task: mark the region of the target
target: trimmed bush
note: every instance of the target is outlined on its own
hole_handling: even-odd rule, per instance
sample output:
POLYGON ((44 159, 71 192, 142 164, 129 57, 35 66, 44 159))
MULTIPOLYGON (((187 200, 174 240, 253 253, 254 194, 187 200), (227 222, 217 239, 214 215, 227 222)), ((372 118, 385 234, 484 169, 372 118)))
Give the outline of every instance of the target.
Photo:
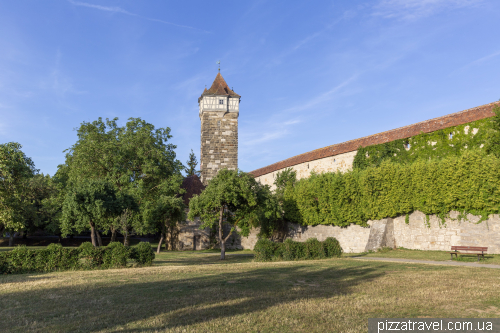
POLYGON ((343 251, 342 246, 341 248, 340 244, 337 239, 332 237, 328 237, 323 243, 324 250, 326 257, 330 258, 333 257, 339 257, 342 255, 343 251))
POLYGON ((45 263, 44 267, 44 271, 65 270, 77 269, 79 266, 78 253, 77 249, 64 248, 61 244, 49 244, 45 250, 41 250, 37 253, 39 258, 42 257, 43 262, 45 263))
POLYGON ((149 243, 141 243, 137 246, 132 248, 126 247, 120 243, 114 242, 105 247, 96 248, 89 242, 85 242, 78 248, 65 248, 58 244, 51 244, 47 248, 39 250, 33 250, 29 249, 25 246, 19 246, 8 252, 0 252, 0 274, 10 274, 34 272, 44 272, 68 270, 110 268, 126 267, 128 259, 133 259, 138 263, 142 265, 151 265, 155 255, 149 243))
POLYGON ((131 258, 136 260, 136 262, 142 265, 151 265, 154 258, 155 258, 155 254, 149 242, 140 242, 138 245, 132 248, 131 258))
POLYGON ((343 251, 339 243, 335 238, 329 237, 323 242, 318 241, 316 238, 311 238, 304 242, 297 242, 287 238, 283 243, 275 243, 267 239, 259 239, 254 247, 255 257, 254 257, 256 261, 290 260, 311 259, 320 259, 336 257, 340 257, 343 251))
POLYGON ((79 261, 82 268, 87 269, 94 269, 102 265, 104 260, 103 259, 104 252, 103 248, 99 248, 95 247, 89 242, 85 242, 80 245, 79 250, 79 261))
POLYGON ((287 261, 300 259, 304 258, 304 251, 303 244, 299 242, 296 242, 290 239, 286 239, 283 243, 282 259, 287 261))
POLYGON ((0 274, 6 274, 10 273, 11 270, 10 263, 7 259, 8 256, 6 252, 0 252, 0 274))
POLYGON ((323 243, 319 241, 315 238, 309 238, 303 243, 304 245, 304 259, 322 259, 326 258, 325 252, 324 250, 323 243))
POLYGON ((127 259, 129 258, 131 252, 129 248, 125 247, 122 243, 118 242, 112 242, 108 244, 108 245, 103 257, 103 262, 102 267, 108 268, 113 267, 125 267, 127 263, 127 259))
POLYGON ((275 251, 277 247, 277 243, 275 243, 268 239, 259 239, 255 245, 254 247, 255 257, 254 257, 256 261, 270 261, 273 256, 275 255, 275 251))

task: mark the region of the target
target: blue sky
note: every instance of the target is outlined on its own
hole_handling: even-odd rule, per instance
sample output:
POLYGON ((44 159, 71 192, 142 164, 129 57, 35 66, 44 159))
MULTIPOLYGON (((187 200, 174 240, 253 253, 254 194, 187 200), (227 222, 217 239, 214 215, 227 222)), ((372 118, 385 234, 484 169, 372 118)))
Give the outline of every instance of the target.
POLYGON ((239 167, 244 171, 250 171, 307 151, 410 124, 492 102, 500 99, 500 1, 474 0, 277 1, 130 1, 97 0, 9 1, 0 1, 0 143, 14 141, 23 144, 23 150, 43 173, 53 175, 64 159, 64 151, 76 142, 76 128, 84 121, 117 117, 122 125, 130 117, 139 117, 159 127, 170 127, 178 158, 185 163, 192 148, 199 159, 200 129, 197 100, 206 84, 209 88, 217 73, 216 61, 221 60, 221 73, 230 87, 241 96, 239 124, 239 167))

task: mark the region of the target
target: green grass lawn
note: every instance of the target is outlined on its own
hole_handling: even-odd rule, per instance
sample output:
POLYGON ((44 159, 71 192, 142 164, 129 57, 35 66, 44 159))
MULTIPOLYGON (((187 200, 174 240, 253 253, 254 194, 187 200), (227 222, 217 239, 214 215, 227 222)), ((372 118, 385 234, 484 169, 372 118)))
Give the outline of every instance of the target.
POLYGON ((152 267, 88 271, 76 271, 42 274, 0 275, 0 309, 2 316, 0 332, 245 332, 365 332, 368 318, 383 317, 404 318, 427 317, 500 317, 499 271, 495 269, 358 261, 347 258, 309 261, 254 263, 250 251, 228 252, 226 262, 220 262, 218 253, 211 251, 197 252, 162 252, 152 267))
POLYGON ((165 266, 188 265, 213 264, 249 263, 253 261, 253 251, 249 250, 237 251, 226 251, 226 260, 222 261, 220 259, 220 250, 204 250, 202 251, 185 251, 179 252, 165 251, 155 255, 154 265, 165 266))

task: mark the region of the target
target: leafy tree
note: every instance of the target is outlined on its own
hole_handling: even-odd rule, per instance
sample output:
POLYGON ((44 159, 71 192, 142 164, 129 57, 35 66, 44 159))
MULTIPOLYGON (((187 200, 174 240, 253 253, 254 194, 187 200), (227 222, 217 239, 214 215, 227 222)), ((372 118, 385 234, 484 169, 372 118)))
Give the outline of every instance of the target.
POLYGON ((262 216, 262 211, 259 206, 266 197, 266 188, 257 182, 251 175, 238 171, 223 169, 218 172, 217 176, 213 178, 203 192, 198 196, 195 195, 190 201, 188 219, 193 220, 199 215, 202 223, 199 229, 216 226, 218 230, 218 238, 221 251, 221 260, 225 260, 225 246, 226 242, 233 233, 237 232, 236 227, 240 228, 239 234, 248 235, 250 228, 258 225, 262 216))
MULTIPOLYGON (((117 123, 118 117, 112 120, 100 118, 90 123, 83 122, 77 132, 78 140, 71 148, 67 150, 66 163, 68 170, 68 185, 75 186, 90 179, 105 180, 112 184, 120 194, 134 197, 140 209, 145 202, 152 201, 162 195, 175 195, 181 192, 180 186, 182 177, 181 172, 184 168, 180 161, 176 160, 174 150, 176 146, 167 142, 171 137, 169 128, 156 128, 152 125, 139 118, 130 118, 125 127, 119 127, 117 123)), ((131 207, 124 205, 121 218, 113 223, 107 224, 113 236, 118 227, 126 236, 132 233, 145 233, 149 230, 143 225, 142 214, 134 214, 131 207)))
POLYGON ((30 203, 26 208, 24 212, 24 219, 26 226, 25 232, 33 232, 39 229, 45 229, 50 232, 57 234, 59 228, 53 225, 52 223, 53 212, 44 205, 44 202, 57 195, 58 190, 50 175, 36 174, 26 182, 27 191, 26 198, 30 203))
POLYGON ((276 178, 274 183, 275 187, 274 193, 265 193, 261 206, 260 231, 259 236, 262 237, 274 239, 282 242, 285 239, 287 231, 287 222, 285 219, 287 212, 294 208, 294 201, 288 198, 286 191, 293 187, 296 181, 296 172, 292 168, 288 168, 276 174, 276 178))
POLYGON ((108 224, 110 230, 112 231, 111 242, 116 241, 116 231, 120 231, 124 237, 124 246, 130 246, 129 241, 134 232, 139 232, 143 230, 143 226, 141 217, 139 213, 139 207, 134 196, 127 194, 122 191, 117 194, 117 204, 121 213, 116 217, 111 217, 111 221, 108 224))
POLYGON ((68 167, 64 164, 60 164, 56 173, 53 177, 46 176, 45 191, 42 192, 47 194, 41 198, 41 206, 39 209, 40 218, 44 228, 47 232, 61 236, 60 222, 62 214, 63 203, 66 195, 68 180, 68 167))
POLYGON ((38 172, 34 165, 33 161, 24 154, 21 150, 22 146, 19 143, 12 142, 4 144, 0 144, 0 231, 6 231, 10 233, 9 246, 13 246, 13 233, 25 229, 24 217, 29 206, 30 202, 27 198, 28 192, 27 182, 31 178, 38 172))
POLYGON ((96 237, 100 247, 102 242, 97 230, 109 226, 103 225, 105 221, 109 221, 110 218, 118 216, 123 210, 122 203, 117 199, 116 190, 111 184, 105 181, 95 180, 90 180, 68 190, 63 205, 63 209, 61 221, 61 230, 64 237, 74 231, 81 232, 91 229, 91 238, 93 246, 97 246, 96 237))
POLYGON ((201 172, 196 170, 196 167, 198 163, 196 156, 191 148, 191 153, 190 153, 188 161, 186 162, 187 168, 186 166, 185 170, 188 176, 196 175, 199 176, 200 173, 201 172))
POLYGON ((161 237, 157 249, 157 253, 159 253, 163 242, 165 239, 165 245, 166 249, 174 250, 176 243, 178 231, 178 225, 184 221, 185 221, 186 216, 184 203, 181 197, 168 196, 162 195, 154 202, 150 202, 144 210, 145 220, 152 222, 152 230, 161 232, 161 237))

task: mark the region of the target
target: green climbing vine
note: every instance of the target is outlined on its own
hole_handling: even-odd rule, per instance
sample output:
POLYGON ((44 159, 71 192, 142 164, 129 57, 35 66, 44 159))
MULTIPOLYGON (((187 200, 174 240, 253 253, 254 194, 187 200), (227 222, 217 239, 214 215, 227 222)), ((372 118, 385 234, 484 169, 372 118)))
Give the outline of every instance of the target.
MULTIPOLYGON (((500 212, 500 158, 492 154, 486 154, 485 149, 465 149, 458 154, 447 154, 438 159, 417 158, 411 163, 400 163, 389 159, 381 161, 379 167, 358 168, 346 173, 333 173, 313 174, 308 178, 301 179, 292 186, 287 186, 284 191, 284 197, 286 202, 285 217, 288 221, 308 225, 326 224, 340 226, 348 226, 351 222, 365 227, 368 220, 375 220, 409 214, 418 210, 427 215, 435 214, 444 222, 450 211, 460 211, 459 219, 469 213, 482 216, 481 220, 486 220, 489 214, 496 214, 500 212)), ((479 141, 467 141, 470 148, 479 144, 479 141)))
POLYGON ((400 163, 412 163, 419 159, 440 159, 449 156, 458 156, 473 148, 482 148, 488 139, 488 135, 492 126, 491 118, 488 118, 444 129, 429 133, 421 133, 415 136, 386 143, 364 147, 359 147, 353 163, 354 169, 366 169, 367 167, 380 166, 383 161, 388 160, 400 163))

